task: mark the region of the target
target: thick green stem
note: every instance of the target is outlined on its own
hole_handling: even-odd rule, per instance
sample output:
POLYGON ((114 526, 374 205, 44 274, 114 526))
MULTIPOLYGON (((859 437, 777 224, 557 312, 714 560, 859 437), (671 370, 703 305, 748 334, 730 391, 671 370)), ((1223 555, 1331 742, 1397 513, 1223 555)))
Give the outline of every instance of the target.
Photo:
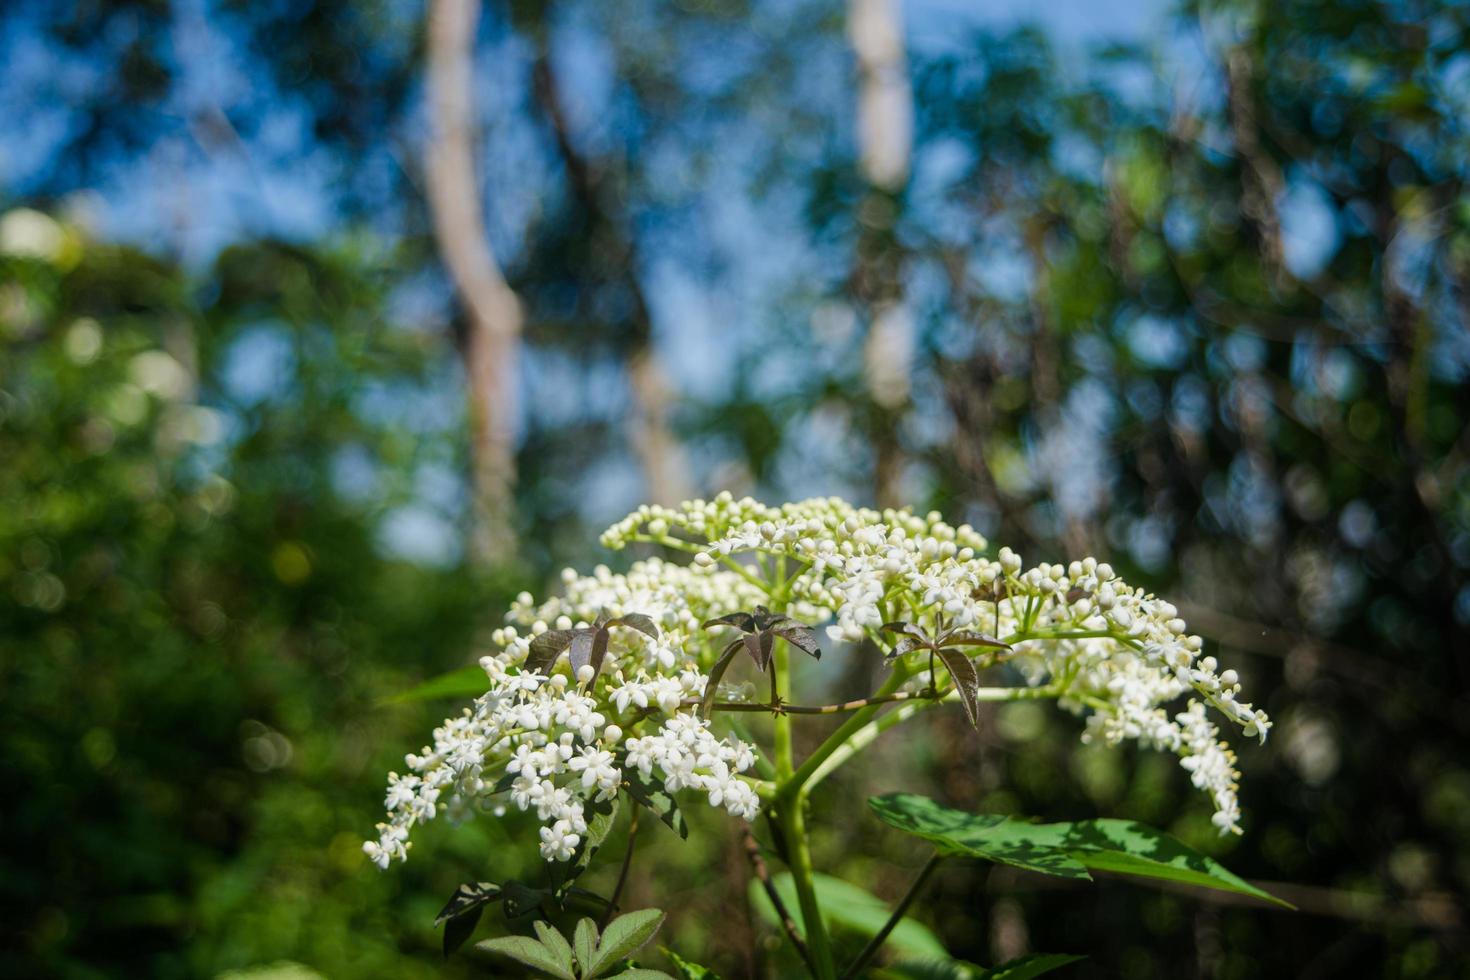
MULTIPOLYGON (((836 968, 815 893, 814 872, 802 809, 804 802, 799 796, 785 793, 785 788, 791 784, 794 766, 790 716, 782 714, 774 719, 774 750, 777 778, 777 796, 774 816, 787 850, 786 858, 796 891, 806 931, 809 962, 816 980, 835 980, 836 968)), ((790 655, 784 644, 777 644, 771 666, 779 694, 783 696, 790 691, 790 655)))
MULTIPOLYGON (((854 734, 870 722, 883 708, 886 702, 879 701, 855 712, 824 741, 788 779, 782 779, 781 792, 794 798, 803 794, 804 784, 824 761, 854 734)), ((876 693, 874 697, 885 697, 895 692, 909 676, 900 666, 895 667, 888 679, 876 693)))
POLYGON ((836 980, 836 965, 815 891, 815 875, 803 811, 805 800, 799 798, 778 800, 777 820, 788 847, 788 866, 791 873, 802 915, 814 977, 818 980, 836 980))

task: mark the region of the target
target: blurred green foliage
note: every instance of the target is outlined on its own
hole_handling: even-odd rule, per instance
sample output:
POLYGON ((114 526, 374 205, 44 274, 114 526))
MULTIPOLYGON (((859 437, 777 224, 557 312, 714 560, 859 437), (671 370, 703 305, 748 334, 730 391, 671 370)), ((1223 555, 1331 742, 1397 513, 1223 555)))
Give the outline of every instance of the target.
POLYGON ((401 751, 423 737, 434 711, 379 707, 377 700, 430 670, 463 662, 484 606, 503 601, 510 583, 467 572, 382 559, 374 519, 405 493, 393 477, 456 447, 441 432, 376 421, 356 403, 365 387, 406 388, 431 383, 437 347, 383 321, 380 260, 350 243, 313 253, 267 244, 227 251, 205 277, 190 277, 130 249, 94 244, 68 232, 68 248, 55 259, 6 257, 0 291, 0 596, 0 766, 7 787, 0 878, 8 955, 25 954, 39 973, 62 976, 196 976, 290 956, 334 975, 434 975, 433 956, 403 958, 401 949, 435 950, 431 911, 445 886, 428 862, 405 878, 365 874, 359 839, 378 806, 382 775, 401 751), (221 381, 232 343, 264 328, 285 339, 268 399, 250 402, 221 381), (343 451, 369 455, 389 475, 367 487, 346 485, 332 467, 343 451))

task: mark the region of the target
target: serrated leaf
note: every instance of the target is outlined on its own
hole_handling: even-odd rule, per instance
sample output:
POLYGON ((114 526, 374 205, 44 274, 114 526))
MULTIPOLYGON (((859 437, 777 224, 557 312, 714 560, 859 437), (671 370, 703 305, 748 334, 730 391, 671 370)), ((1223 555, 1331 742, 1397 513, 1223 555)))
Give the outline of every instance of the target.
POLYGON ((900 621, 884 623, 880 628, 880 632, 894 633, 905 636, 927 643, 928 635, 923 629, 914 624, 900 621))
POLYGON ((574 932, 573 945, 575 958, 579 969, 585 973, 593 961, 599 941, 598 930, 593 920, 589 918, 583 918, 578 922, 574 932))
POLYGON ((503 896, 500 886, 491 882, 460 884, 434 921, 436 927, 453 918, 473 909, 498 900, 503 896))
MULTIPOLYGON (((865 937, 872 937, 887 923, 891 910, 883 900, 846 881, 819 873, 814 875, 813 882, 824 918, 831 925, 839 925, 865 937)), ((886 940, 894 948, 910 955, 928 957, 947 956, 944 947, 930 930, 915 919, 903 917, 886 940)), ((772 882, 802 936, 806 931, 794 883, 788 871, 773 876, 772 882)), ((758 881, 751 880, 750 901, 771 925, 780 925, 779 920, 764 889, 758 881)))
POLYGON ((899 640, 893 650, 885 655, 884 662, 890 664, 902 657, 918 649, 925 648, 923 644, 912 638, 906 637, 899 640))
POLYGON ((560 980, 577 980, 570 968, 564 965, 554 953, 540 942, 525 936, 509 936, 478 942, 474 948, 487 952, 505 956, 532 968, 545 972, 560 980))
POLYGON ((525 671, 549 674, 550 669, 560 655, 572 642, 578 631, 572 630, 548 630, 532 639, 527 657, 523 665, 525 671))
POLYGON ((979 728, 979 706, 978 701, 979 675, 973 662, 964 654, 958 651, 946 648, 939 648, 935 652, 950 674, 968 719, 977 732, 979 728))
POLYGON ((608 923, 604 930, 589 973, 594 976, 621 960, 630 956, 650 940, 664 922, 665 914, 657 909, 644 909, 619 916, 608 923))
POLYGON ((1176 882, 1245 895, 1290 908, 1291 906, 1238 877, 1214 860, 1159 831, 1134 822, 1108 819, 1034 825, 1002 816, 966 813, 913 794, 890 794, 867 801, 877 815, 892 826, 935 843, 945 853, 977 857, 1061 877, 1089 878, 1088 869, 1176 882))
POLYGON ((633 968, 612 976, 611 980, 676 980, 672 976, 661 971, 643 968, 633 968))
POLYGON ((576 967, 571 946, 560 932, 544 921, 539 920, 533 923, 533 927, 543 946, 547 948, 564 967, 569 973, 575 974, 576 967))
POLYGON ((394 704, 439 699, 478 697, 488 690, 489 682, 484 670, 477 665, 470 665, 434 677, 396 695, 383 699, 382 704, 394 704))
POLYGON ((646 782, 638 771, 625 768, 625 787, 632 798, 653 813, 667 826, 685 840, 688 836, 688 828, 675 799, 663 789, 646 782))
POLYGON ((660 947, 661 951, 674 965, 679 974, 679 980, 720 980, 719 976, 713 971, 699 964, 687 960, 674 951, 666 947, 660 947))
POLYGON ((971 814, 945 807, 929 799, 912 794, 891 794, 869 799, 868 804, 880 819, 898 829, 930 841, 944 854, 959 856, 978 857, 1046 874, 1077 879, 1091 879, 1085 867, 1066 853, 1053 846, 1041 846, 1033 839, 1034 825, 999 815, 971 814))
POLYGON ((774 633, 805 653, 817 659, 821 658, 821 652, 816 631, 805 625, 791 621, 792 625, 775 628, 774 633))

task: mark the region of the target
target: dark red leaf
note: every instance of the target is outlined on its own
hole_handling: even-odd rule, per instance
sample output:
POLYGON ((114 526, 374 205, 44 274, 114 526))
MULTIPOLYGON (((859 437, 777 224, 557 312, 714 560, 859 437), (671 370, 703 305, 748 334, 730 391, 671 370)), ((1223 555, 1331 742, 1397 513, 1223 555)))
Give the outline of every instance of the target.
POLYGON ((990 635, 973 631, 954 631, 943 635, 939 641, 939 646, 976 646, 1007 650, 1013 649, 1010 645, 990 635))
MULTIPOLYGON (((592 648, 589 662, 593 669, 593 681, 599 674, 608 651, 610 633, 607 629, 597 630, 592 641, 592 648)), ((588 681, 590 687, 592 681, 588 681)))
POLYGON ((722 652, 720 657, 710 671, 700 709, 701 717, 709 718, 711 706, 715 700, 719 683, 729 666, 744 644, 744 636, 731 642, 722 652))
POLYGON ((815 630, 796 621, 787 619, 788 624, 778 627, 773 630, 775 634, 814 658, 820 659, 821 651, 818 642, 818 635, 815 630))
POLYGON ((753 631, 755 627, 754 619, 749 612, 738 612, 706 621, 701 624, 701 628, 707 630, 716 626, 728 626, 740 629, 747 632, 753 631))
POLYGON ((611 621, 608 625, 616 625, 629 627, 637 630, 652 638, 657 639, 660 634, 655 621, 647 615, 638 613, 631 613, 611 621))
POLYGON ((575 630, 551 630, 537 636, 531 641, 528 656, 523 666, 525 670, 547 674, 559 655, 570 645, 577 634, 575 630))
POLYGON ((744 634, 742 638, 744 647, 756 664, 759 670, 764 673, 769 665, 772 651, 772 638, 770 633, 764 632, 752 632, 744 634))
POLYGON ((590 663, 592 658, 595 636, 601 636, 606 637, 607 633, 605 629, 585 629, 576 631, 569 645, 568 656, 574 672, 578 671, 581 667, 590 663))
POLYGON ((978 672, 970 659, 958 651, 946 648, 940 648, 936 652, 949 672, 958 692, 967 716, 973 727, 979 728, 977 691, 979 686, 978 672))

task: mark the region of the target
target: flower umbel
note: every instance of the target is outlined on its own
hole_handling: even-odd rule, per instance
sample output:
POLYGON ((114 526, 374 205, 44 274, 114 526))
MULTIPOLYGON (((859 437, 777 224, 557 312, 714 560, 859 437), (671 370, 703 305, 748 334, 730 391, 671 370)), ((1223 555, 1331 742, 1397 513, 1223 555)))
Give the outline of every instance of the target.
POLYGON ((774 507, 724 494, 672 508, 645 506, 608 530, 601 540, 612 549, 645 543, 690 556, 687 566, 655 557, 634 562, 627 572, 563 573, 563 594, 540 602, 523 592, 493 637, 499 651, 482 659, 487 689, 470 707, 435 730, 432 745, 406 757, 407 774, 390 773, 385 802, 388 818, 363 848, 380 867, 406 857, 411 827, 445 812, 455 818, 512 805, 541 819, 540 851, 547 860, 569 861, 587 838, 587 805, 612 798, 634 774, 674 794, 692 790, 732 815, 752 820, 762 809, 761 781, 752 776, 758 749, 724 727, 721 710, 823 711, 848 709, 764 706, 705 687, 730 639, 700 625, 751 611, 826 626, 832 640, 878 643, 903 682, 886 700, 963 701, 972 714, 975 700, 1049 697, 1087 719, 1082 739, 1117 744, 1128 738, 1178 755, 1193 784, 1210 795, 1220 830, 1239 832, 1236 760, 1207 709, 1263 740, 1271 724, 1265 713, 1242 701, 1235 671, 1220 671, 1169 603, 1123 583, 1108 565, 1091 558, 1027 568, 1008 547, 988 558, 984 538, 967 525, 951 526, 935 514, 859 509, 837 499, 816 499, 774 507), (900 643, 904 636, 984 638, 967 644, 900 643), (978 688, 980 669, 1019 685, 978 688), (1189 696, 1186 706, 1171 713, 1167 705, 1189 696), (701 702, 714 709, 710 720, 699 716, 701 702))

